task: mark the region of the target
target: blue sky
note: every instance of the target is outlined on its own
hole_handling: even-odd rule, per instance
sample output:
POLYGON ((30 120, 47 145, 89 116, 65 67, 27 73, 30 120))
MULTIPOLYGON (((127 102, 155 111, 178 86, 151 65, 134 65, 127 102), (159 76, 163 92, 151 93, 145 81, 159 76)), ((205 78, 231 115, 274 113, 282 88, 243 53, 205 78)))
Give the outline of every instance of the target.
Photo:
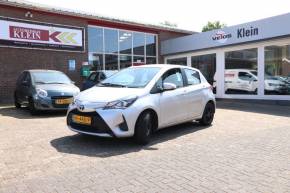
POLYGON ((28 0, 28 1, 75 10, 80 10, 106 16, 148 23, 157 24, 166 20, 177 24, 179 28, 196 31, 201 31, 203 25, 210 21, 218 20, 229 25, 233 25, 255 20, 290 12, 290 0, 276 0, 272 1, 264 0, 214 0, 152 0, 77 0, 28 0))

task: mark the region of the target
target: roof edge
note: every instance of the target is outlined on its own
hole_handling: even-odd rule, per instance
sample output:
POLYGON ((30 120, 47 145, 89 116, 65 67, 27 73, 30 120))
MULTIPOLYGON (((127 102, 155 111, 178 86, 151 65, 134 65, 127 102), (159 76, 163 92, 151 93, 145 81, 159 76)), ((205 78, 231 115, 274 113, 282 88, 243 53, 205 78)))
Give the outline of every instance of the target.
POLYGON ((107 22, 112 22, 120 24, 130 25, 140 27, 158 30, 173 32, 188 34, 193 34, 197 33, 197 32, 186 30, 175 28, 145 23, 143 23, 132 21, 124 20, 102 16, 100 16, 88 13, 82 12, 77 12, 77 10, 65 10, 62 8, 56 8, 48 6, 41 4, 37 4, 37 5, 31 2, 27 1, 18 1, 4 0, 0 0, 0 5, 4 5, 13 7, 22 8, 38 11, 41 11, 50 13, 76 17, 81 18, 95 20, 99 20, 107 22))

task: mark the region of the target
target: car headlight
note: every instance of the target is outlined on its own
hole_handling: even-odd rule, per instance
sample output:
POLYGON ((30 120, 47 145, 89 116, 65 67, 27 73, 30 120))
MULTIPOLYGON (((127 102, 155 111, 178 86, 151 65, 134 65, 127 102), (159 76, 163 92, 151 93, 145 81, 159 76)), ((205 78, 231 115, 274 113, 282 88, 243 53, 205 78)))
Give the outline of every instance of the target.
POLYGON ((134 103, 137 99, 139 97, 133 97, 126 99, 122 99, 114 101, 107 103, 105 107, 102 109, 124 109, 128 107, 134 103))
POLYGON ((38 88, 36 88, 36 92, 37 96, 40 96, 38 97, 44 98, 48 96, 47 90, 46 92, 45 90, 38 88))

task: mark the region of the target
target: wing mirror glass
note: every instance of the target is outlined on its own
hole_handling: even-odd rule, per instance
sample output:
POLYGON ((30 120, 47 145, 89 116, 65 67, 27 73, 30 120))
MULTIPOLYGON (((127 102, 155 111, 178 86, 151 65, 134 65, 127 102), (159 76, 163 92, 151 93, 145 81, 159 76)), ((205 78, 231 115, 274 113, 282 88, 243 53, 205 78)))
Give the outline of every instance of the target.
POLYGON ((163 89, 164 91, 175 90, 177 87, 175 84, 171 83, 163 83, 163 89))

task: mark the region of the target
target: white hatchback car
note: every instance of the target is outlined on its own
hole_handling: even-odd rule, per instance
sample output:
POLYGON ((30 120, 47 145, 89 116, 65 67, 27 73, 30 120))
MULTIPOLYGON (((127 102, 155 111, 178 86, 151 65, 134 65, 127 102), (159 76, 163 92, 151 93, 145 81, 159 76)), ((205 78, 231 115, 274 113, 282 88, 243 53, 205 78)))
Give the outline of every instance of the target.
POLYGON ((211 86, 204 77, 199 70, 184 66, 160 64, 154 64, 127 68, 117 73, 93 87, 78 94, 69 108, 67 115, 67 125, 73 131, 84 134, 106 137, 134 137, 140 143, 145 144, 149 142, 149 138, 153 131, 174 125, 195 120, 199 121, 203 125, 210 125, 213 121, 215 110, 215 99, 211 86))

